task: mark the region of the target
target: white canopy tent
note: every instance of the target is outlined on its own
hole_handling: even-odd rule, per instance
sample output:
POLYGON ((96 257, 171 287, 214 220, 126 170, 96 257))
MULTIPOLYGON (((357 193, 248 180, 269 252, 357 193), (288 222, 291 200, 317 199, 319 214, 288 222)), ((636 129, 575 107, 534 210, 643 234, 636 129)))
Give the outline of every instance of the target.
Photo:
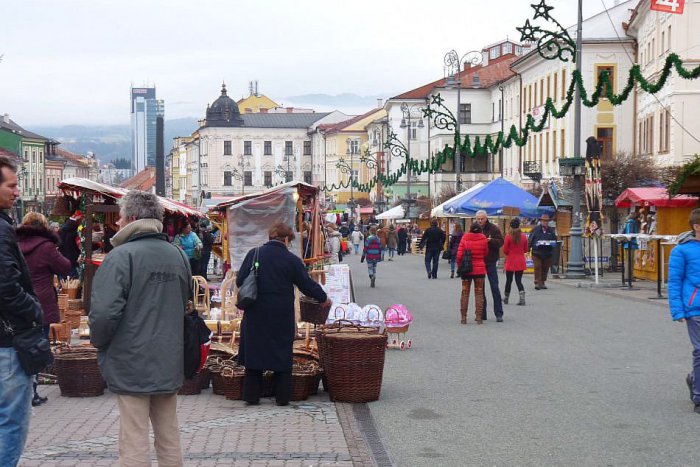
POLYGON ((463 197, 467 196, 476 191, 482 188, 486 184, 480 182, 475 185, 471 187, 467 190, 458 194, 439 205, 431 210, 431 217, 438 217, 442 218, 447 217, 467 217, 460 214, 448 214, 443 211, 443 206, 447 204, 458 200, 463 197))
POLYGON ((403 219, 405 214, 404 209, 402 205, 398 205, 376 216, 376 219, 383 220, 399 219, 403 219))

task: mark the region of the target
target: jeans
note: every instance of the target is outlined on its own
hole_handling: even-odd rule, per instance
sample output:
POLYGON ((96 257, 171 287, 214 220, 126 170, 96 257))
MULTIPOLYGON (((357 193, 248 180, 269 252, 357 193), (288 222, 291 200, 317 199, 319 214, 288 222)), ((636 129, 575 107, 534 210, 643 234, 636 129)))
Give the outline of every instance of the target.
POLYGON ((355 253, 355 255, 357 255, 359 251, 359 244, 355 243, 357 244, 353 244, 355 253))
POLYGON ((686 322, 690 340, 693 347, 693 369, 690 375, 693 391, 693 402, 700 405, 700 316, 695 316, 686 319, 686 322))
POLYGON ((449 261, 450 267, 452 273, 455 273, 456 269, 456 255, 455 255, 451 257, 449 261))
POLYGON ((381 260, 384 261, 385 259, 385 257, 386 247, 382 246, 381 251, 381 260))
MULTIPOLYGON (((486 265, 487 275, 494 303, 494 313, 497 318, 503 317, 503 311, 502 300, 499 288, 497 266, 497 262, 487 262, 486 265)), ((486 319, 487 300, 485 295, 484 302, 484 319, 486 319)))
POLYGON ((137 395, 130 395, 118 394, 117 399, 120 415, 119 448, 120 466, 125 467, 139 467, 151 465, 149 430, 149 420, 153 429, 156 454, 159 466, 168 467, 179 467, 183 466, 179 429, 176 410, 177 404, 177 394, 137 395))
POLYGON ((370 278, 376 276, 376 272, 377 262, 375 261, 367 261, 368 272, 370 277, 370 278))
POLYGON ((389 253, 389 258, 393 258, 396 252, 396 249, 394 248, 390 248, 388 249, 389 253))
POLYGON ((17 465, 25 444, 29 427, 32 395, 32 377, 26 374, 21 367, 15 350, 11 347, 1 347, 0 352, 0 461, 2 466, 13 467, 17 465))
POLYGON ((437 278, 437 274, 440 256, 440 250, 434 249, 426 250, 425 255, 425 263, 426 271, 429 276, 433 278, 437 278))

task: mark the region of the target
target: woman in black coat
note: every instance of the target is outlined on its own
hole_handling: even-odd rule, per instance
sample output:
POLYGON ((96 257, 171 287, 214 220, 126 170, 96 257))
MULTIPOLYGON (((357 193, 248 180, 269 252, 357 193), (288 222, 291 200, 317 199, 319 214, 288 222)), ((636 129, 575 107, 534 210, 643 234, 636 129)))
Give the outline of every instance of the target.
POLYGON ((404 226, 400 227, 397 234, 398 236, 398 255, 404 255, 406 252, 407 246, 407 242, 408 234, 404 226))
MULTIPOLYGON (((275 395, 277 405, 287 405, 291 394, 291 375, 293 359, 293 343, 296 331, 295 321, 294 286, 298 287, 302 293, 317 300, 330 309, 330 302, 320 285, 309 276, 301 259, 296 256, 287 249, 287 245, 295 236, 291 228, 283 223, 277 223, 270 228, 269 235, 270 241, 260 247, 258 252, 257 293, 257 300, 246 309, 241 325, 241 339, 239 348, 238 363, 246 367, 243 399, 249 404, 258 405, 261 393, 263 371, 270 370, 275 373, 275 395)), ((239 288, 253 268, 256 249, 252 249, 247 254, 237 275, 236 282, 239 288)))

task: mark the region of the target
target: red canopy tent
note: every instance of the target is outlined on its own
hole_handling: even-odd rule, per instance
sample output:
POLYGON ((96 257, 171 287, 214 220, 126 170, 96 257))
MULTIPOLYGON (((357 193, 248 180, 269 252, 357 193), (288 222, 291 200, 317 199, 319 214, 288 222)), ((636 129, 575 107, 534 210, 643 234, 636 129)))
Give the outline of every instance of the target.
POLYGON ((619 195, 615 201, 616 207, 628 208, 633 205, 644 206, 669 207, 695 207, 698 203, 699 199, 695 197, 687 195, 680 195, 670 198, 666 189, 661 187, 640 187, 636 188, 629 188, 619 195))

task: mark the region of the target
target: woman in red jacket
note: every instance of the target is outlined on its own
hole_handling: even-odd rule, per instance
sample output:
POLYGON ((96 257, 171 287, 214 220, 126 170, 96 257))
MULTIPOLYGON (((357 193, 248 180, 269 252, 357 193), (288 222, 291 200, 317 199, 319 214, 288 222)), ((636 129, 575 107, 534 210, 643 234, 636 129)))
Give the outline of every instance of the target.
POLYGON ((512 282, 514 276, 519 293, 519 300, 518 305, 525 305, 525 291, 522 282, 523 273, 526 268, 526 260, 525 255, 528 250, 528 246, 527 237, 520 231, 520 221, 517 217, 510 221, 511 232, 506 236, 503 250, 506 257, 504 269, 506 273, 505 295, 503 301, 506 305, 508 303, 512 282))
POLYGON ((488 241, 481 228, 478 223, 473 223, 467 233, 463 235, 458 248, 457 255, 457 263, 462 279, 462 290, 460 307, 461 317, 461 324, 467 324, 467 315, 469 298, 472 280, 474 283, 474 287, 476 307, 475 317, 478 324, 482 324, 484 309, 484 280, 486 272, 485 258, 488 252, 488 241), (468 258, 466 262, 467 270, 463 270, 462 258, 467 254, 468 258))

